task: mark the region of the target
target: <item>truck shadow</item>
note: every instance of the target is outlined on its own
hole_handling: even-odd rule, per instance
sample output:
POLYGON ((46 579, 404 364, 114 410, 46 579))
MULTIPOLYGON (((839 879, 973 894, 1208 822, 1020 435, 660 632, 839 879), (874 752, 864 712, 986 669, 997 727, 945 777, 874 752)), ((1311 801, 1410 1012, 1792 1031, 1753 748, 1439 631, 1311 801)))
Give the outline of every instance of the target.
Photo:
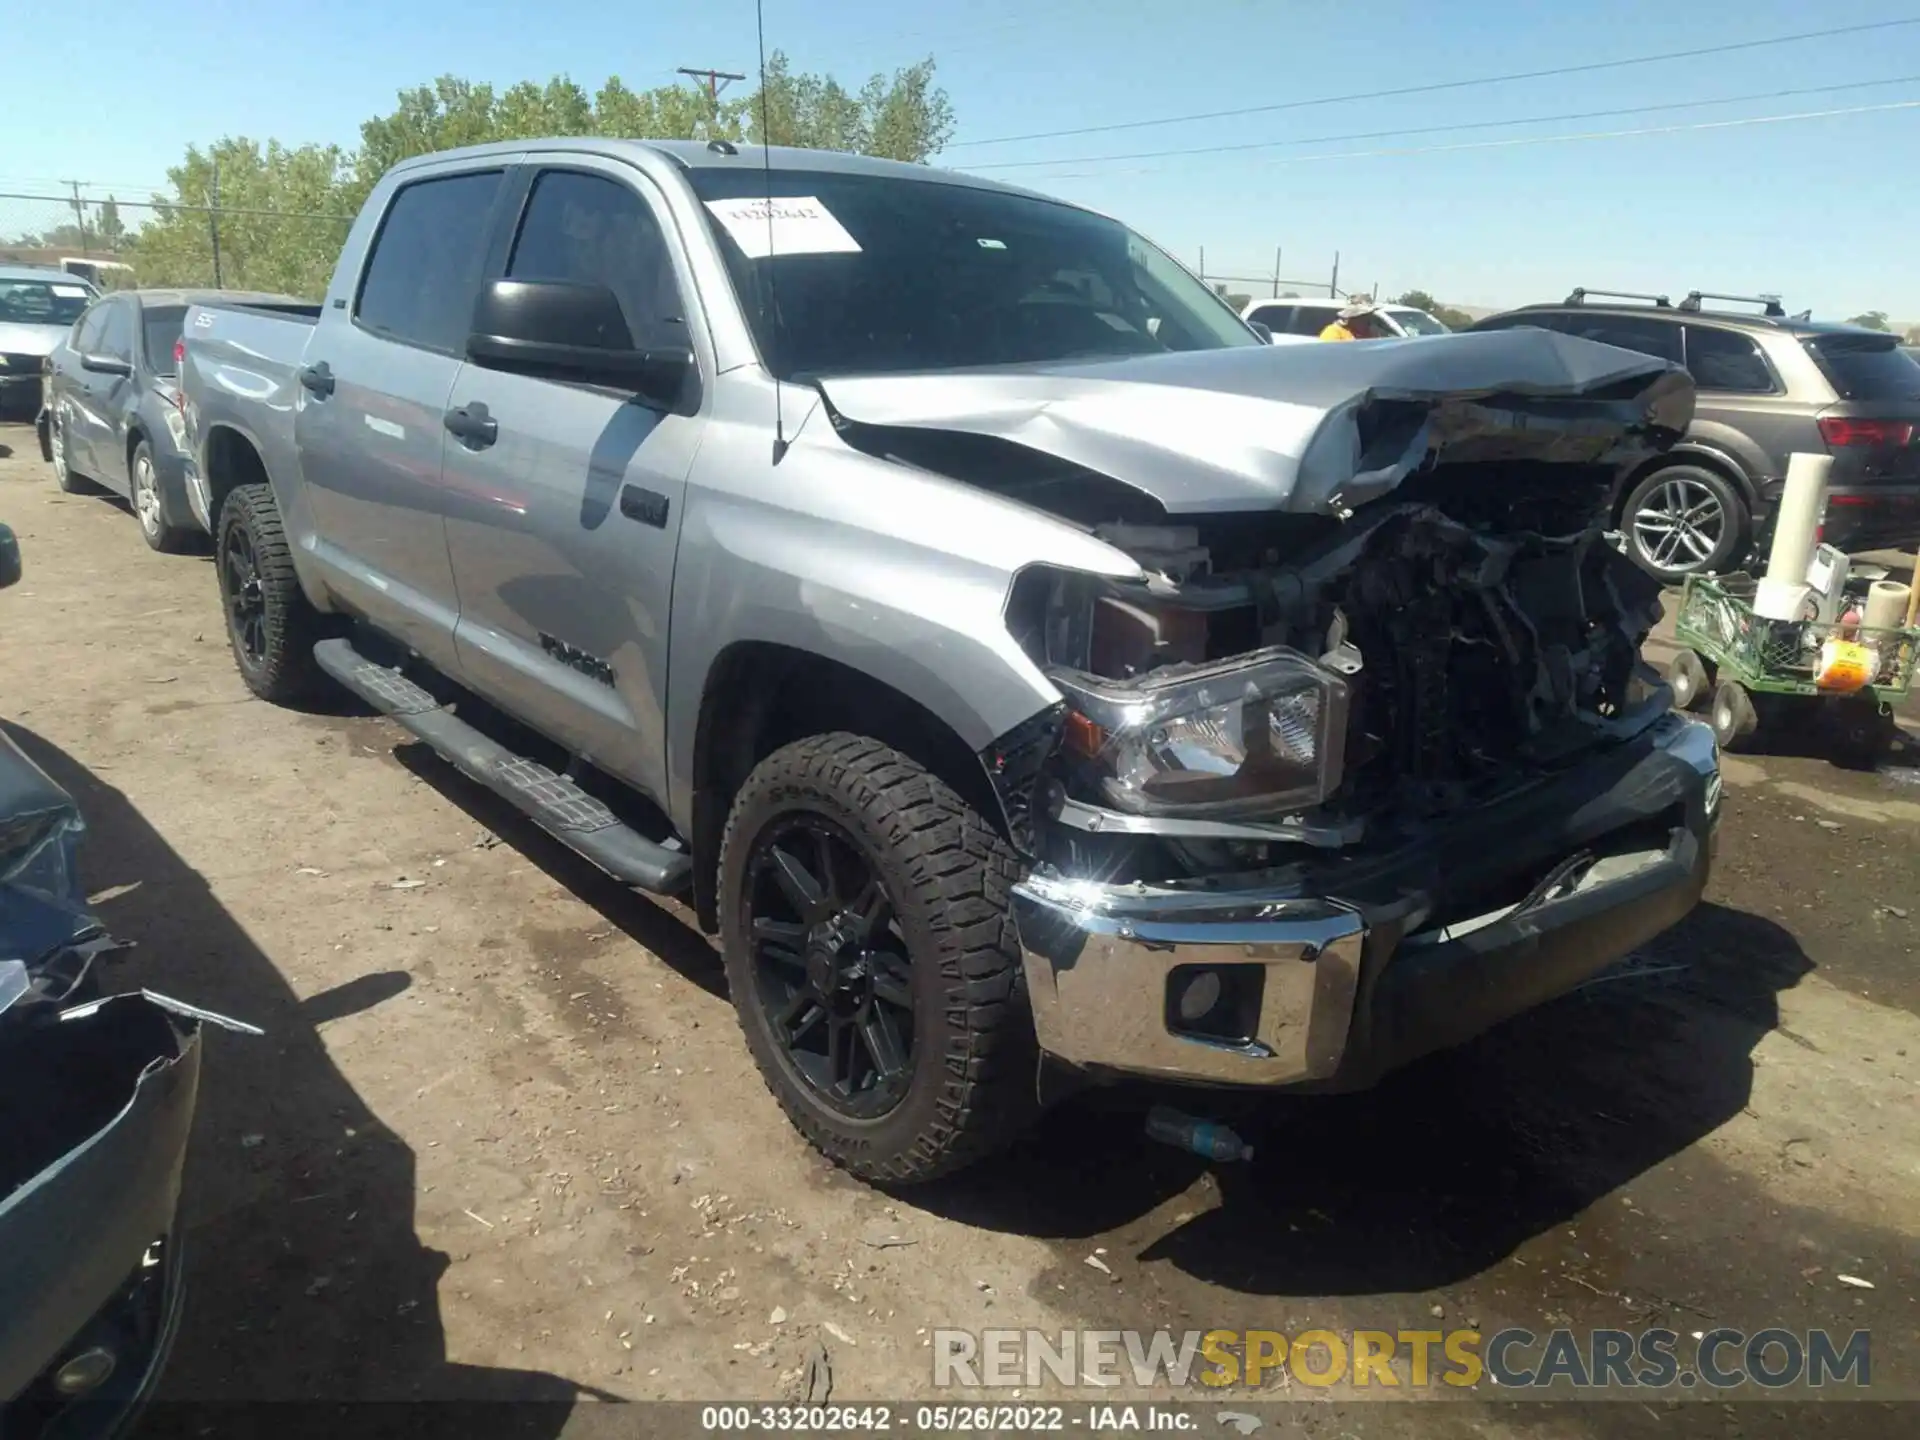
MULTIPOLYGON (((109 902, 103 915, 114 934, 139 944, 102 977, 109 990, 144 985, 261 1026, 264 1038, 212 1031, 184 1184, 187 1313, 145 1433, 218 1434, 245 1413, 225 1408, 249 1401, 446 1400, 525 1403, 491 1408, 485 1428, 538 1436, 557 1434, 575 1400, 597 1393, 552 1374, 450 1363, 436 1293, 448 1257, 423 1244, 413 1228, 417 1166, 413 1151, 374 1114, 331 1060, 317 1025, 382 1003, 407 987, 407 976, 389 972, 365 976, 303 1001, 194 870, 121 793, 44 739, 8 724, 7 731, 32 760, 75 797, 89 826, 82 859, 90 885, 140 883, 109 902)), ((275 1407, 274 1432, 300 1431, 303 1417, 338 1434, 342 1417, 312 1404, 275 1407)), ((458 1405, 436 1409, 472 1431, 474 1416, 458 1405)))
POLYGON ((1130 1226, 1199 1182, 1209 1167, 1194 1157, 1148 1143, 1142 1135, 1142 1103, 1154 1098, 1230 1124, 1256 1148, 1252 1162, 1216 1168, 1217 1198, 1192 1205, 1206 1212, 1143 1244, 1140 1262, 1166 1261, 1193 1278, 1250 1294, 1317 1296, 1420 1292, 1467 1279, 1689 1146, 1741 1111, 1751 1094, 1753 1046, 1780 1023, 1776 997, 1813 967, 1787 930, 1755 915, 1706 903, 1624 966, 1454 1052, 1429 1057, 1368 1092, 1348 1096, 1280 1097, 1116 1090, 1084 1095, 1064 1106, 1003 1161, 909 1198, 966 1223, 1074 1243, 1076 1261, 1087 1239, 1130 1226))

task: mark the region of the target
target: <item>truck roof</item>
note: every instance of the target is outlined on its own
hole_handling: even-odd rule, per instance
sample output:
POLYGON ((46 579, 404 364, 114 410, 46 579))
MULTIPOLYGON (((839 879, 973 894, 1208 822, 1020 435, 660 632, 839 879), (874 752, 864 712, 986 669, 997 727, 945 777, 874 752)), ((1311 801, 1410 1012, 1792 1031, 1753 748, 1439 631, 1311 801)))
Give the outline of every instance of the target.
POLYGON ((570 151, 619 158, 645 153, 666 157, 685 170, 758 169, 764 165, 772 169, 885 176, 928 183, 940 183, 1025 196, 1082 209, 1056 197, 986 178, 925 165, 833 151, 783 146, 764 147, 728 142, 581 137, 555 137, 505 141, 423 154, 398 163, 394 172, 454 159, 515 155, 529 151, 570 151))

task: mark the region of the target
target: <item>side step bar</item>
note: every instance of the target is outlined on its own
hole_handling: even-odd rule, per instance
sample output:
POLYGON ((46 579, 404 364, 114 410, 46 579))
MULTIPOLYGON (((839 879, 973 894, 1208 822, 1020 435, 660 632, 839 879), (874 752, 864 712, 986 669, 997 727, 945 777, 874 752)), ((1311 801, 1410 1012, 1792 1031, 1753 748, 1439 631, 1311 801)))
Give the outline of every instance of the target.
POLYGON ((669 895, 683 892, 691 878, 692 860, 685 852, 651 841, 617 819, 610 809, 566 777, 509 750, 480 733, 401 672, 366 659, 347 639, 326 639, 315 645, 313 655, 322 669, 384 715, 393 719, 466 775, 500 795, 559 840, 616 879, 655 894, 669 895))

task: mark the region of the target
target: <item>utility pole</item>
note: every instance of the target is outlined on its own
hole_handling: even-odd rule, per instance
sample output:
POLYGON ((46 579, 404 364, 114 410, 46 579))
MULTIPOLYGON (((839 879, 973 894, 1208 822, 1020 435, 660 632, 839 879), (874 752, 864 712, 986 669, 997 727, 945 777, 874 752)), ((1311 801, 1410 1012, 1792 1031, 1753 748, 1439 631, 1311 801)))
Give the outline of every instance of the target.
POLYGON ((1332 275, 1329 287, 1329 298, 1337 298, 1338 292, 1339 264, 1339 251, 1336 250, 1333 261, 1332 275))
POLYGON ((79 195, 80 182, 69 180, 72 196, 72 205, 76 219, 80 248, 83 255, 90 254, 83 202, 79 195))
POLYGON ((1273 298, 1278 298, 1282 263, 1282 248, 1277 246, 1275 254, 1272 289, 1273 298))
POLYGON ((1205 252, 1203 245, 1199 249, 1199 264, 1198 277, 1205 283, 1206 277, 1205 252))
POLYGON ((211 161, 210 203, 208 213, 214 283, 215 289, 224 289, 223 285, 218 218, 219 212, 219 180, 217 159, 211 161))
MULTIPOLYGON (((709 122, 709 139, 718 118, 718 97, 725 84, 746 79, 744 74, 691 67, 677 67, 676 72, 697 79, 706 79, 710 105, 709 122)), ((763 143, 771 144, 771 137, 762 136, 763 143)))

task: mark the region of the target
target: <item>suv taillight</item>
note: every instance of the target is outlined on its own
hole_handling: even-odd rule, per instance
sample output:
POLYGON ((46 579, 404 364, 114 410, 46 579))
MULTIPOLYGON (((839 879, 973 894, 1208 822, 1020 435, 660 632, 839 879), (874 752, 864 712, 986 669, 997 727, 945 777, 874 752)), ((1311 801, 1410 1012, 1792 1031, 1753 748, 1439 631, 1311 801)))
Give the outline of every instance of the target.
POLYGON ((1902 446, 1912 443, 1916 426, 1912 422, 1826 416, 1818 419, 1818 427, 1824 441, 1831 447, 1868 446, 1902 446))

